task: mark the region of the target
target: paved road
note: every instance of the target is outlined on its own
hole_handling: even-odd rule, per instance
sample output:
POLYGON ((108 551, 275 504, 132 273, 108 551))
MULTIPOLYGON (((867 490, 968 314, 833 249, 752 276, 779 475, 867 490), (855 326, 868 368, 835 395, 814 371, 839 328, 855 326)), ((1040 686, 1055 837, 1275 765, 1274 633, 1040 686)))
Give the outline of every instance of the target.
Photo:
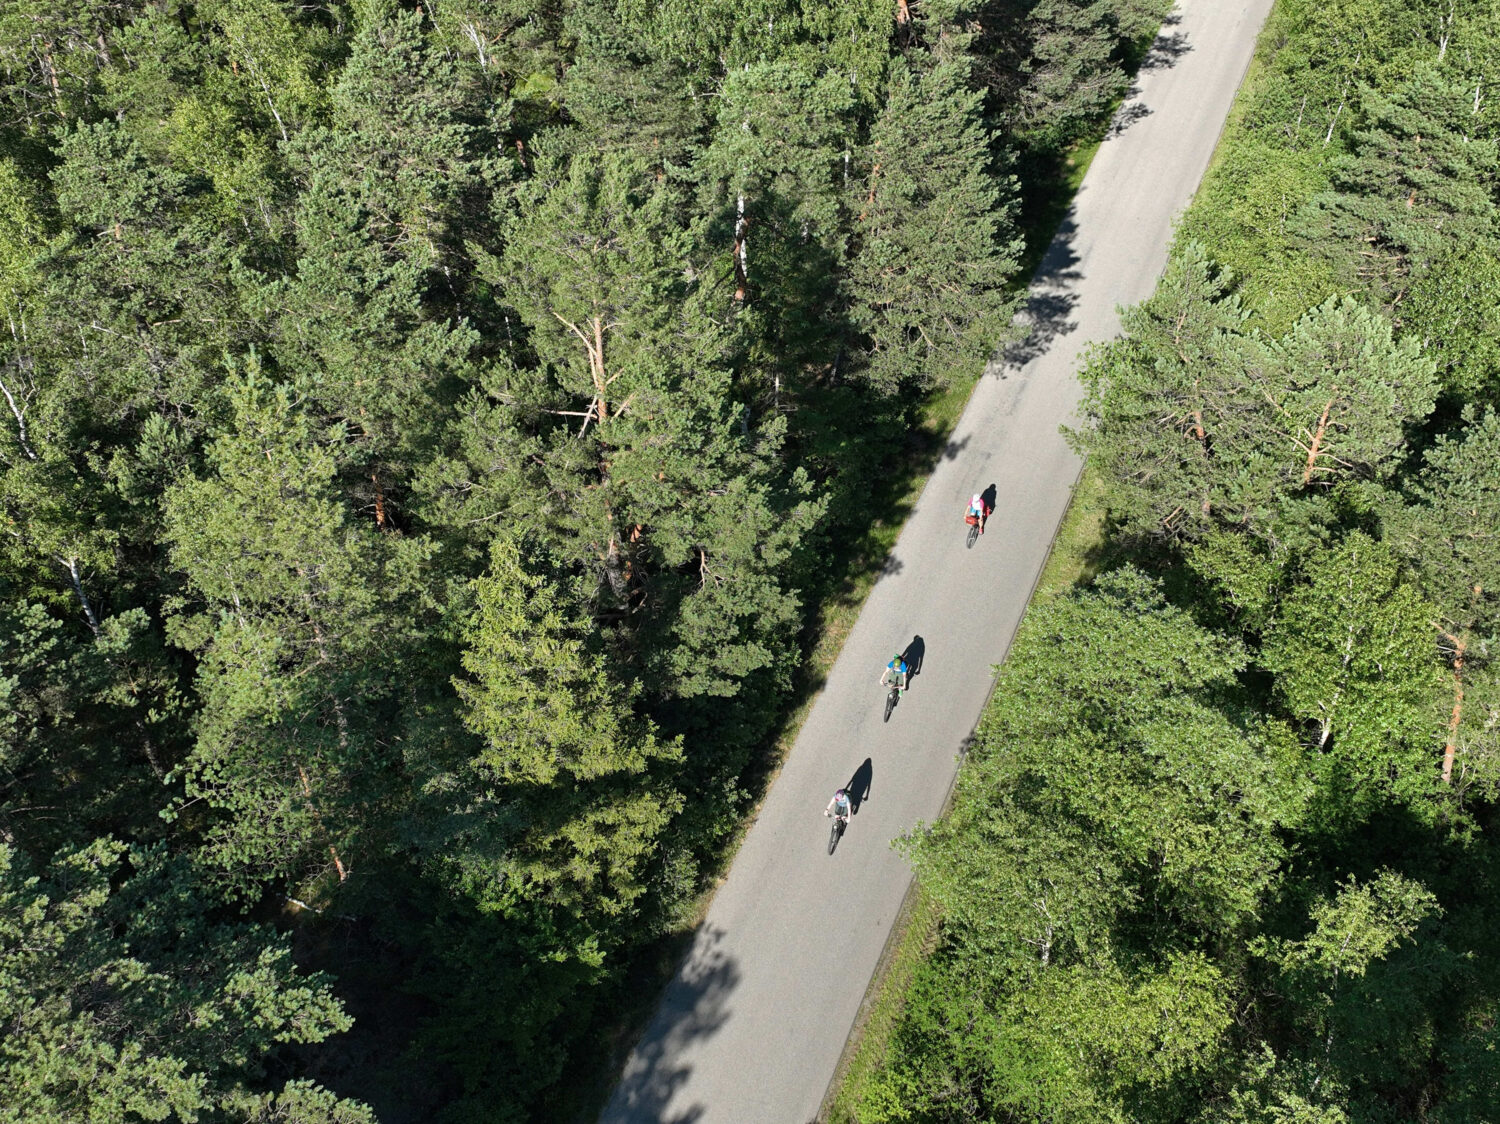
POLYGON ((802 1124, 815 1118, 911 877, 890 841, 940 812, 963 747, 991 690, 993 668, 1009 646, 1081 466, 1057 432, 1079 400, 1073 373, 1081 347, 1118 334, 1117 306, 1145 299, 1164 265, 1172 224, 1201 178, 1272 0, 1181 0, 1087 177, 1038 275, 1029 311, 1037 327, 1031 343, 981 380, 704 922, 601 1119, 603 1124, 802 1124), (883 724, 879 673, 893 651, 922 647, 919 674, 888 724, 883 724), (820 814, 832 791, 854 778, 867 791, 835 856, 826 855, 828 821, 820 814), (969 494, 993 484, 999 507, 975 549, 965 551, 961 516, 969 494))

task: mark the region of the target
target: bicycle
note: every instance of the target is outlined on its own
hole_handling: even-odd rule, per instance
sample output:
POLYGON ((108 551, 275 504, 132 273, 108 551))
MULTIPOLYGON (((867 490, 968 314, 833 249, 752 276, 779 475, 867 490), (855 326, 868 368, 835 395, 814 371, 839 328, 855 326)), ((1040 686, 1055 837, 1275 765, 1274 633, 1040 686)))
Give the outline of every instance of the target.
POLYGON ((894 709, 899 701, 901 690, 899 682, 891 685, 885 701, 884 714, 883 722, 888 722, 894 709))
POLYGON ((966 549, 972 549, 977 541, 981 533, 981 523, 980 518, 972 514, 968 514, 965 519, 968 526, 966 541, 966 549))
POLYGON ((832 856, 847 825, 848 819, 847 815, 840 814, 834 816, 829 839, 828 854, 832 856))

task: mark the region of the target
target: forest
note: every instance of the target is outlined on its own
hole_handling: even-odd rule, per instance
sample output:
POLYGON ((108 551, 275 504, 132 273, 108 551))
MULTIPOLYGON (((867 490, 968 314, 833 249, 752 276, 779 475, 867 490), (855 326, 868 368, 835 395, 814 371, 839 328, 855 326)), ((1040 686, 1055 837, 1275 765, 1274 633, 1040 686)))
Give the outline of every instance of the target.
POLYGON ((1125 313, 1123 338, 1088 355, 1082 368, 1087 416, 1071 435, 1090 466, 1079 494, 1094 506, 1098 534, 1083 533, 1082 576, 1035 603, 1005 665, 947 815, 904 841, 936 918, 929 950, 910 973, 882 1060, 843 1119, 876 1122, 1471 1124, 1500 1120, 1500 649, 1500 136, 1500 9, 1495 4, 1389 0, 1278 0, 1210 172, 1184 220, 1156 295, 1125 313))
MULTIPOLYGON (((7 0, 0 8, 0 1122, 474 1123, 585 1119, 768 774, 783 724, 818 682, 810 660, 828 607, 854 598, 935 450, 930 411, 969 386, 1007 335, 1027 274, 1066 205, 1072 153, 1100 133, 1169 5, 1155 0, 7 0)), ((1390 945, 1467 915, 1440 882, 1482 887, 1486 595, 1465 596, 1465 503, 1492 503, 1483 465, 1500 427, 1462 408, 1486 387, 1485 287, 1493 146, 1444 98, 1486 66, 1476 31, 1449 18, 1453 46, 1385 104, 1365 89, 1404 67, 1409 44, 1337 63, 1339 180, 1310 138, 1268 141, 1328 203, 1310 215, 1344 238, 1381 201, 1378 291, 1353 256, 1318 258, 1319 281, 1358 276, 1358 297, 1273 340, 1237 319, 1252 303, 1207 262, 1173 275, 1196 342, 1280 354, 1385 330, 1368 348, 1401 384, 1402 415, 1368 436, 1339 422, 1302 487, 1257 452, 1259 490, 1181 465, 1132 493, 1137 529, 1193 491, 1170 555, 1224 573, 1223 620, 1196 622, 1139 573, 1072 611, 1138 609, 1196 646, 1182 697, 1233 739, 1215 751, 1247 764, 1244 882, 1178 901, 1182 972, 1206 981, 1219 923, 1246 926, 1293 868, 1336 853, 1295 847, 1294 831, 1364 831, 1378 811, 1429 848, 1428 867, 1350 880, 1348 894, 1403 919, 1390 945), (1382 694, 1371 656, 1338 683, 1288 678, 1278 717, 1256 718, 1250 639, 1326 588, 1345 554, 1365 568, 1350 610, 1412 664, 1411 680, 1382 694), (1448 665, 1405 648, 1442 597, 1467 653, 1454 785, 1434 790, 1422 741, 1448 665), (1382 127, 1439 113, 1421 204, 1355 193, 1382 127), (1302 753, 1348 783, 1319 804, 1290 765, 1302 753), (1323 689, 1338 696, 1321 757, 1303 746, 1323 689), (1356 752, 1350 730, 1374 725, 1384 740, 1356 752), (1453 557, 1421 553, 1441 532, 1453 557)), ((1483 1019, 1466 930, 1449 937, 1431 986, 1466 996, 1453 1019, 1483 1019)), ((1313 995, 1322 963, 1300 938, 1266 944, 1255 965, 1302 962, 1313 995)), ((1284 666, 1311 669, 1333 634, 1279 639, 1284 666)), ((1101 426, 1100 464, 1133 439, 1124 415, 1101 426)), ((1368 415, 1390 396, 1372 372, 1347 401, 1368 415)), ((1059 934, 1055 964, 1103 946, 1059 934)), ((1324 70, 1306 61, 1292 80, 1325 97, 1324 70)), ((1217 234, 1261 254, 1252 223, 1217 234)))

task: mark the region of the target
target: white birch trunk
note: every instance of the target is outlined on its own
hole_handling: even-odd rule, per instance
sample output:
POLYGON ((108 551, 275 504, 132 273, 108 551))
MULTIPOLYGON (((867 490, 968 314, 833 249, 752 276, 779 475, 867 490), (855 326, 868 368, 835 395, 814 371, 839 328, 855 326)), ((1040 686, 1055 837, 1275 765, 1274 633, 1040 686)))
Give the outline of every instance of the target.
POLYGON ((88 624, 95 637, 100 633, 100 624, 82 586, 76 558, 69 558, 59 557, 59 560, 68 571, 76 594, 80 601, 88 624))
POLYGON ((736 300, 744 300, 748 284, 748 262, 747 221, 745 215, 745 198, 742 191, 737 195, 737 217, 735 229, 735 249, 739 276, 736 292, 736 300))
POLYGON ((4 396, 17 423, 19 439, 24 455, 33 462, 38 460, 37 455, 29 444, 28 433, 23 412, 19 407, 10 389, 3 380, 0 380, 0 391, 4 396))

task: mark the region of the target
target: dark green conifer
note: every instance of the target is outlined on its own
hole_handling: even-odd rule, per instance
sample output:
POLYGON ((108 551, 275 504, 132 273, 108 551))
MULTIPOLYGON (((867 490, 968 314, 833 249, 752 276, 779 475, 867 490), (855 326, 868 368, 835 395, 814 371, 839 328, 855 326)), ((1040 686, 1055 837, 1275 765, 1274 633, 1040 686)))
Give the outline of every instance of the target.
POLYGON ((851 322, 866 340, 862 378, 884 391, 947 385, 977 372, 1008 336, 1017 298, 1004 282, 1014 271, 1022 247, 1014 229, 1008 184, 989 167, 990 140, 981 118, 982 95, 970 87, 966 61, 939 63, 922 73, 899 59, 893 66, 881 112, 873 124, 861 176, 851 184, 849 208, 857 211, 855 242, 845 284, 851 322))

